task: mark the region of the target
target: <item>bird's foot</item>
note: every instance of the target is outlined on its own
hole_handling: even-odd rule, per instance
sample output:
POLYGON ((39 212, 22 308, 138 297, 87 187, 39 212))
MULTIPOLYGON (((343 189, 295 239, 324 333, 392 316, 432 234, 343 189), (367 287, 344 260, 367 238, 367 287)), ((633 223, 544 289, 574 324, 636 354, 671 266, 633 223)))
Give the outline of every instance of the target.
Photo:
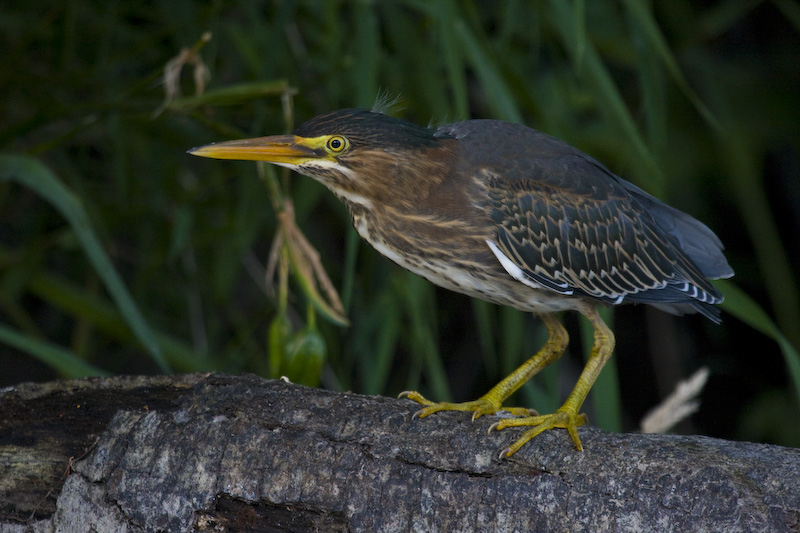
POLYGON ((562 407, 554 413, 546 415, 531 416, 522 418, 516 418, 504 419, 492 425, 488 431, 499 430, 511 427, 532 427, 527 431, 510 446, 501 452, 501 457, 509 457, 517 451, 530 440, 548 429, 559 428, 567 429, 577 449, 582 451, 582 445, 577 429, 588 422, 588 418, 584 413, 579 414, 573 409, 562 407))
POLYGON ((456 411, 473 412, 472 419, 473 421, 484 415, 493 414, 501 410, 506 411, 515 416, 522 416, 528 418, 533 414, 538 414, 533 410, 520 407, 502 407, 501 402, 489 397, 486 395, 476 400, 461 403, 439 402, 433 402, 427 399, 419 393, 415 391, 406 391, 399 394, 399 397, 404 397, 417 402, 425 407, 415 413, 414 417, 423 418, 439 411, 456 411))

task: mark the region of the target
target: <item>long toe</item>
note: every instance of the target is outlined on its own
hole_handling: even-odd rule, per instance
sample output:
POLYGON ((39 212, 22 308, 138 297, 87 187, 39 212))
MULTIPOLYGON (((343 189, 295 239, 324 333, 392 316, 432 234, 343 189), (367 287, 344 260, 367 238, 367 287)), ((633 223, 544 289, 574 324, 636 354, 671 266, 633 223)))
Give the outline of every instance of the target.
MULTIPOLYGON (((399 396, 407 398, 425 406, 414 415, 423 418, 439 411, 452 411, 473 412, 472 420, 474 420, 484 415, 492 414, 501 409, 501 405, 483 397, 476 400, 461 403, 441 402, 436 403, 429 400, 416 391, 405 391, 399 396)), ((529 414, 528 409, 518 408, 510 408, 511 414, 521 415, 525 415, 529 414)))
POLYGON ((582 451, 582 445, 577 428, 588 422, 585 414, 580 414, 568 409, 560 409, 554 413, 545 415, 517 418, 504 419, 492 425, 491 429, 499 430, 511 427, 531 427, 510 446, 504 450, 502 455, 509 457, 529 441, 546 430, 557 428, 567 429, 577 449, 582 451))

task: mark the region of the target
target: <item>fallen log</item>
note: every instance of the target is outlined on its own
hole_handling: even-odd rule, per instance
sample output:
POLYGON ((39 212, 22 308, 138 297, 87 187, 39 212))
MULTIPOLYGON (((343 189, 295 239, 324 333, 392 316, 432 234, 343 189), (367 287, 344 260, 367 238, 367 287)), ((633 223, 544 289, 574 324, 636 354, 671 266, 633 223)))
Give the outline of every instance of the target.
POLYGON ((576 451, 565 431, 546 431, 509 459, 497 457, 520 430, 486 433, 496 416, 472 421, 467 413, 444 412, 422 420, 411 417, 419 406, 406 400, 337 393, 249 376, 195 375, 97 378, 15 386, 0 392, 0 531, 608 531, 787 531, 800 529, 800 449, 699 437, 608 433, 592 427, 580 428, 585 451, 576 451))

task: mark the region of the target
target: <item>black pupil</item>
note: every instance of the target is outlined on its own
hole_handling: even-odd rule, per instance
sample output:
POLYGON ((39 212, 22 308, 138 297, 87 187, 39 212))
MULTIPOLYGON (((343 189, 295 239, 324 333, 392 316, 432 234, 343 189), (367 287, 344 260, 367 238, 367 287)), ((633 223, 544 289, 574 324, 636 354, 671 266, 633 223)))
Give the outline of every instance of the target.
POLYGON ((337 150, 341 147, 342 143, 343 142, 339 139, 335 139, 331 140, 330 145, 332 149, 337 150))

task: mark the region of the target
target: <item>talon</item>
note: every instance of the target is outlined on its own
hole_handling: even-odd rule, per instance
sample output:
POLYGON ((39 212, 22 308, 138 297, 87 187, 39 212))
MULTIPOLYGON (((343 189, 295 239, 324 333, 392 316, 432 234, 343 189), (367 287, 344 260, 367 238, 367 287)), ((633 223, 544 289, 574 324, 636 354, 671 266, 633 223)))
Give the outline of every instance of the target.
POLYGON ((432 405, 433 403, 424 398, 421 394, 415 391, 403 391, 398 395, 398 399, 407 398, 418 403, 428 405, 432 405))

